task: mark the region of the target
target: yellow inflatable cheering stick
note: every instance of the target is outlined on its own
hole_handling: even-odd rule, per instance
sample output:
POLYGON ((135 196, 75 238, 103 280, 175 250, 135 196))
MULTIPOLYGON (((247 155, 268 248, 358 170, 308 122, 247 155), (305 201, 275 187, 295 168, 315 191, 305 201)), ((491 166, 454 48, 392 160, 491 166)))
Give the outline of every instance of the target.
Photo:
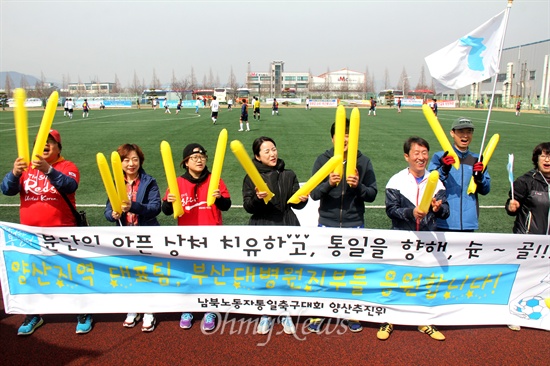
POLYGON ((165 172, 170 193, 175 195, 176 199, 173 203, 174 218, 176 219, 184 214, 183 208, 175 171, 171 149, 169 143, 165 141, 162 141, 160 147, 165 172))
MULTIPOLYGON (((500 138, 499 134, 494 134, 485 148, 482 155, 483 159, 484 167, 484 171, 485 171, 490 160, 498 143, 500 138)), ((468 186, 467 194, 474 194, 477 189, 477 185, 474 180, 473 176, 472 176, 468 186)))
POLYGON ((97 163, 104 186, 113 210, 119 214, 122 214, 121 203, 119 196, 117 194, 111 173, 106 159, 103 153, 97 153, 96 157, 97 163))
POLYGON ((358 145, 360 125, 360 114, 359 109, 356 107, 352 109, 350 119, 350 123, 348 139, 347 159, 346 168, 346 175, 347 177, 355 175, 357 161, 358 145))
MULTIPOLYGON (((344 156, 344 152, 346 123, 346 115, 345 106, 339 105, 336 110, 335 131, 333 138, 334 144, 334 156, 341 155, 339 156, 344 156)), ((339 165, 341 166, 336 166, 333 172, 343 178, 343 165, 339 165)))
POLYGON ((25 106, 26 94, 25 90, 21 88, 17 88, 14 92, 15 106, 14 113, 16 136, 17 147, 18 151, 18 157, 21 157, 28 164, 30 164, 29 146, 28 135, 28 118, 27 111, 25 106))
POLYGON ((219 183, 221 176, 222 169, 224 161, 227 144, 228 134, 226 129, 222 129, 219 134, 218 140, 215 153, 211 176, 208 189, 207 200, 207 206, 211 206, 215 203, 215 198, 212 193, 219 188, 219 183))
POLYGON ((121 202, 122 203, 128 201, 128 197, 126 189, 122 167, 121 158, 117 151, 113 151, 111 154, 111 164, 115 183, 116 187, 117 194, 121 202))
POLYGON ((47 102, 46 107, 33 149, 31 157, 31 160, 36 158, 36 154, 42 156, 44 152, 44 148, 47 141, 47 138, 51 129, 57 106, 59 97, 58 92, 54 90, 51 94, 47 102))
POLYGON ((245 171, 251 179, 256 188, 261 192, 267 192, 267 196, 263 199, 266 205, 274 195, 270 190, 250 158, 246 152, 242 143, 238 140, 234 140, 230 143, 230 147, 233 153, 245 171))
POLYGON ((334 171, 335 167, 342 164, 342 159, 343 159, 341 155, 335 155, 324 164, 303 186, 291 196, 291 198, 286 202, 296 204, 300 203, 299 197, 309 195, 313 189, 319 185, 323 180, 327 176, 334 171))
POLYGON ((421 106, 423 113, 434 133, 443 150, 444 151, 448 151, 448 155, 453 156, 455 162, 452 166, 456 169, 459 169, 460 165, 460 162, 458 157, 442 128, 440 123, 429 105, 425 104, 421 106))
POLYGON ((439 174, 437 170, 433 170, 429 175, 424 193, 420 203, 418 209, 424 213, 428 213, 431 205, 432 200, 439 178, 439 174))

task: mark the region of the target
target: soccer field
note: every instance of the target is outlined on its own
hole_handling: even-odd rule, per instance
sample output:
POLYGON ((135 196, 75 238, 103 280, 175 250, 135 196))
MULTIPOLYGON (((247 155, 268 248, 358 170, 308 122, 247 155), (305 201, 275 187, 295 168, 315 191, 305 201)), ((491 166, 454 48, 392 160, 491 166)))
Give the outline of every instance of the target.
MULTIPOLYGON (((76 163, 80 170, 81 180, 77 195, 77 205, 86 209, 92 225, 98 226, 111 225, 102 217, 106 195, 96 163, 96 153, 101 152, 108 157, 122 143, 135 143, 141 146, 145 155, 144 169, 156 179, 163 194, 167 186, 160 151, 160 142, 166 139, 171 145, 177 175, 184 173, 180 166, 183 147, 190 142, 198 142, 208 150, 210 169, 213 161, 218 134, 225 127, 228 131, 228 142, 239 139, 250 153, 252 141, 259 136, 270 136, 276 141, 280 158, 284 160, 287 168, 294 170, 302 183, 310 178, 313 164, 317 156, 332 146, 329 131, 335 116, 335 108, 306 110, 302 108, 280 107, 280 116, 271 116, 271 109, 264 106, 260 122, 250 118, 251 132, 239 132, 239 108, 229 112, 222 106, 217 124, 213 126, 208 108, 200 110, 200 116, 195 115, 193 109, 185 109, 179 114, 165 114, 163 109, 95 110, 91 110, 89 118, 83 119, 80 111, 76 111, 72 120, 64 117, 61 110, 57 111, 53 126, 62 136, 63 156, 76 163)), ((495 133, 500 133, 500 142, 489 164, 489 171, 492 179, 490 195, 480 197, 480 205, 489 207, 481 209, 480 232, 511 232, 513 219, 507 216, 503 208, 510 187, 506 167, 509 153, 515 154, 515 178, 532 168, 531 155, 533 147, 541 142, 550 140, 550 118, 549 114, 525 113, 518 117, 511 111, 493 111, 486 141, 495 133)), ((384 188, 390 177, 406 166, 402 148, 404 140, 411 135, 422 136, 431 143, 431 153, 441 149, 420 108, 404 109, 399 115, 395 109, 378 108, 377 116, 367 116, 367 109, 361 109, 360 150, 373 161, 379 191, 375 202, 367 205, 366 224, 368 228, 388 229, 391 224, 384 211, 384 188)), ((222 177, 229 189, 234 207, 224 214, 224 223, 231 225, 247 225, 249 215, 242 209, 242 183, 245 173, 228 147, 222 177)), ((12 111, 0 112, 0 138, 2 145, 0 160, 0 174, 4 175, 11 169, 17 154, 13 115, 12 111)), ((440 108, 439 118, 444 130, 449 132, 452 121, 460 116, 470 117, 476 128, 471 149, 479 153, 487 111, 478 109, 460 110, 440 108)), ((0 221, 18 222, 18 197, 9 197, 1 195, 0 200, 0 221)), ((43 110, 30 110, 29 115, 29 132, 31 146, 42 118, 43 110)), ((175 220, 162 214, 158 217, 163 225, 175 225, 175 220)), ((352 108, 346 108, 348 118, 352 108)))

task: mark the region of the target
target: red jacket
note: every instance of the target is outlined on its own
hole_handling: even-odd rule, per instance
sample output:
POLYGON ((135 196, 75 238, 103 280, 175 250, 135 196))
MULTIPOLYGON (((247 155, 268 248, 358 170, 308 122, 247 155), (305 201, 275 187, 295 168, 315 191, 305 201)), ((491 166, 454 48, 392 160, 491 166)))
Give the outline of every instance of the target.
MULTIPOLYGON (((206 201, 211 174, 209 174, 207 179, 198 184, 193 183, 185 179, 181 176, 177 177, 177 181, 181 199, 185 214, 178 218, 178 226, 201 225, 222 225, 222 215, 220 210, 215 204, 209 207, 206 201)), ((225 183, 220 178, 219 189, 222 197, 229 198, 230 196, 225 183)), ((167 190, 163 199, 165 201, 170 190, 167 190)))
POLYGON ((61 226, 76 226, 76 220, 71 210, 63 198, 58 191, 58 188, 64 190, 71 203, 75 206, 75 189, 70 193, 63 189, 68 189, 67 184, 74 187, 74 183, 69 180, 75 180, 77 188, 80 177, 79 171, 75 164, 64 159, 60 159, 51 166, 55 170, 47 176, 43 173, 30 167, 20 176, 20 220, 21 224, 32 226, 46 227, 61 226))

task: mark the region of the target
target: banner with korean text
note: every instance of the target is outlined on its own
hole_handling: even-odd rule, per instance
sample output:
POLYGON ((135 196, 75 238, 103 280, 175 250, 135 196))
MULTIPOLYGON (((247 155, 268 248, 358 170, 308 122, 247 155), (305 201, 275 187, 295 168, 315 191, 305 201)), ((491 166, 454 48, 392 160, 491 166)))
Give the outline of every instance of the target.
POLYGON ((428 324, 446 325, 513 324, 550 330, 550 241, 549 236, 475 233, 456 233, 303 227, 251 226, 76 227, 66 228, 40 228, 0 222, 0 276, 6 313, 78 313, 179 312, 183 311, 333 317, 409 325, 428 324))

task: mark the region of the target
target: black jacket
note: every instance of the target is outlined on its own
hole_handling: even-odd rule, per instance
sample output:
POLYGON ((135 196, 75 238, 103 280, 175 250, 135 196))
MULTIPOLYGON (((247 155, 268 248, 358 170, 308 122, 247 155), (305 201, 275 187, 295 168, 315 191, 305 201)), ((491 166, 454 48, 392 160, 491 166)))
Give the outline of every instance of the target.
MULTIPOLYGON (((369 158, 358 151, 356 168, 359 174, 359 185, 355 188, 351 188, 346 182, 345 172, 346 168, 345 163, 343 169, 344 175, 340 184, 332 188, 328 182, 328 177, 315 188, 311 193, 312 200, 320 200, 319 215, 319 224, 329 227, 357 227, 365 225, 364 215, 365 209, 365 202, 373 202, 377 194, 377 187, 376 180, 372 164, 369 158)), ((313 176, 328 160, 334 156, 334 148, 331 148, 317 158, 312 169, 313 176)))
POLYGON ((295 173, 291 170, 284 169, 285 165, 284 161, 279 158, 275 167, 269 167, 253 158, 253 163, 266 183, 269 189, 274 193, 274 196, 266 205, 263 199, 258 199, 255 190, 255 186, 249 176, 245 176, 243 184, 243 205, 246 211, 252 215, 249 221, 249 225, 270 225, 293 226, 300 226, 299 220, 291 208, 302 209, 308 201, 297 204, 287 204, 288 199, 299 189, 299 183, 295 173))
POLYGON ((509 193, 509 198, 506 203, 505 208, 509 216, 516 216, 513 229, 513 233, 526 234, 532 234, 549 235, 550 187, 547 181, 539 170, 534 169, 515 180, 513 184, 514 188, 514 199, 520 203, 519 209, 514 212, 508 211, 508 206, 511 199, 511 190, 509 193))

